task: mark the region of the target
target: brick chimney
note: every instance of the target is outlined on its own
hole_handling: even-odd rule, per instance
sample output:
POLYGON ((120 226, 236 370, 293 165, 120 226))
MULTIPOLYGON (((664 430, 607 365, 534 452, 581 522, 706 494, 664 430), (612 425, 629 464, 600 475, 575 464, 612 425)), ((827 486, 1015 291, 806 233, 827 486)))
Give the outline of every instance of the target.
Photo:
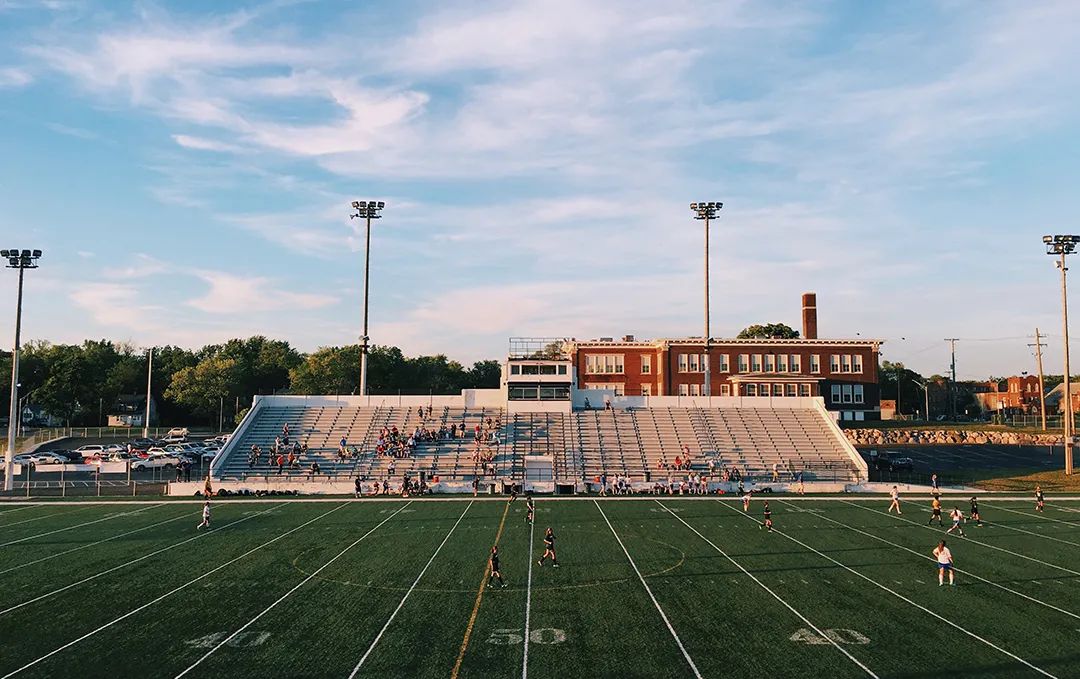
POLYGON ((802 296, 802 337, 805 339, 818 339, 817 307, 816 304, 816 293, 804 293, 802 296))

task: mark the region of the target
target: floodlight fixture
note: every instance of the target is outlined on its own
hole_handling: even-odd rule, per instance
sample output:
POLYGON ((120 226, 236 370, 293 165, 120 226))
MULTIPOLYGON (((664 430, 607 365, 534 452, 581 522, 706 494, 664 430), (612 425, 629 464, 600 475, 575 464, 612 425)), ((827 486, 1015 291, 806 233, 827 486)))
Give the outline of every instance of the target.
POLYGON ((368 201, 353 201, 351 205, 355 212, 350 215, 350 219, 360 218, 365 220, 365 254, 364 277, 363 328, 361 339, 361 359, 360 392, 362 396, 367 396, 367 370, 369 347, 368 321, 369 317, 369 282, 371 235, 371 221, 382 217, 379 213, 385 206, 385 202, 381 201, 370 200, 368 201))
POLYGON ((24 275, 26 270, 38 268, 37 261, 41 256, 41 250, 10 248, 5 250, 0 250, 0 256, 7 260, 7 268, 19 270, 18 276, 14 347, 12 354, 12 369, 10 403, 8 425, 7 448, 4 464, 4 490, 9 491, 13 489, 13 460, 18 423, 22 420, 18 411, 19 368, 21 321, 24 275))
POLYGON ((1066 256, 1075 253, 1077 243, 1080 243, 1080 236, 1068 234, 1044 235, 1043 240, 1047 254, 1058 258, 1055 263, 1061 274, 1062 313, 1063 325, 1063 338, 1064 372, 1065 378, 1063 383, 1065 410, 1063 421, 1064 447, 1064 470, 1066 475, 1073 474, 1073 448, 1074 412, 1071 392, 1069 334, 1067 294, 1067 273, 1066 256))

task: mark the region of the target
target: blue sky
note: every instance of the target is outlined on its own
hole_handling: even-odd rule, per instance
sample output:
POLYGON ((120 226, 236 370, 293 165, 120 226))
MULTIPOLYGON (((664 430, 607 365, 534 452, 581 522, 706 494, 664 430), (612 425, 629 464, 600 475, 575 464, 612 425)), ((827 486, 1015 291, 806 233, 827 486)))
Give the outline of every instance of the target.
MULTIPOLYGON (((684 336, 701 329, 701 228, 687 209, 692 200, 721 200, 726 205, 713 233, 713 332, 725 337, 754 322, 799 322, 799 293, 817 291, 822 335, 883 337, 884 355, 930 375, 948 366, 947 337, 958 337, 958 371, 965 378, 1035 370, 1027 337, 1039 325, 1048 334, 1047 371, 1061 372, 1058 276, 1038 237, 1080 231, 1075 204, 1080 124, 1080 4, 1073 2, 786 3, 607 0, 520 2, 200 2, 148 3, 0 0, 0 233, 6 246, 39 247, 47 253, 27 283, 26 337, 70 342, 89 337, 194 346, 254 332, 290 340, 304 350, 356 341, 360 326, 363 233, 346 215, 352 199, 379 198, 388 204, 373 236, 372 339, 413 353, 442 352, 465 361, 504 355, 507 336, 684 336)), ((8 271, 0 301, 0 334, 10 337, 15 277, 8 271)))

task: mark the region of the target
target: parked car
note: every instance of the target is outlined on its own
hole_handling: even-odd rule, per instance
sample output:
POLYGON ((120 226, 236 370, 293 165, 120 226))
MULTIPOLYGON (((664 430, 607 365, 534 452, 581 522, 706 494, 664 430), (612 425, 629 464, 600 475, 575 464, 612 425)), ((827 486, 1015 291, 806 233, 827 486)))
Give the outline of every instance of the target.
POLYGON ((33 462, 33 456, 29 454, 21 454, 13 457, 13 464, 32 466, 33 462))
POLYGON ((182 460, 178 457, 170 454, 152 455, 145 459, 139 459, 131 462, 131 471, 146 471, 157 468, 168 470, 174 468, 180 464, 182 460))
POLYGON ((160 438, 160 443, 179 443, 187 441, 187 434, 176 434, 170 433, 164 437, 160 438))
POLYGON ((136 438, 131 441, 130 444, 133 448, 144 450, 157 445, 157 441, 149 438, 136 438))
POLYGON ((30 457, 35 465, 63 464, 68 462, 67 457, 49 451, 30 454, 30 457))
POLYGON ((53 450, 52 452, 65 457, 68 463, 81 463, 83 459, 82 453, 76 450, 53 450))
POLYGON ((892 460, 891 467, 891 471, 914 471, 914 464, 912 458, 908 457, 899 457, 892 460))
POLYGON ((91 445, 85 445, 78 448, 75 450, 81 455, 83 459, 93 459, 102 457, 105 452, 105 447, 101 445, 93 444, 91 445))

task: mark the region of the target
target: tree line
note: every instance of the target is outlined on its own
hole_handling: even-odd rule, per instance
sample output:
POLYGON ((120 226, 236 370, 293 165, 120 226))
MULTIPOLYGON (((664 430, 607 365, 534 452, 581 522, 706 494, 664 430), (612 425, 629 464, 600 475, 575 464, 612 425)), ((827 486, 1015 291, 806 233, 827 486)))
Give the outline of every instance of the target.
MULTIPOLYGON (((160 425, 216 423, 222 405, 228 417, 241 416, 254 395, 282 393, 303 394, 354 394, 359 388, 360 345, 324 347, 305 355, 287 342, 256 336, 209 345, 193 350, 175 346, 154 347, 150 390, 156 404, 160 425)), ((81 344, 54 344, 43 341, 30 341, 21 349, 19 398, 71 426, 100 426, 121 395, 146 395, 148 350, 129 343, 90 339, 81 344)), ((444 355, 406 357, 397 346, 373 346, 368 356, 368 389, 370 394, 456 394, 467 388, 496 388, 500 383, 500 363, 494 360, 478 361, 468 368, 444 355)), ((8 414, 10 404, 11 352, 0 353, 0 413, 8 414)))

